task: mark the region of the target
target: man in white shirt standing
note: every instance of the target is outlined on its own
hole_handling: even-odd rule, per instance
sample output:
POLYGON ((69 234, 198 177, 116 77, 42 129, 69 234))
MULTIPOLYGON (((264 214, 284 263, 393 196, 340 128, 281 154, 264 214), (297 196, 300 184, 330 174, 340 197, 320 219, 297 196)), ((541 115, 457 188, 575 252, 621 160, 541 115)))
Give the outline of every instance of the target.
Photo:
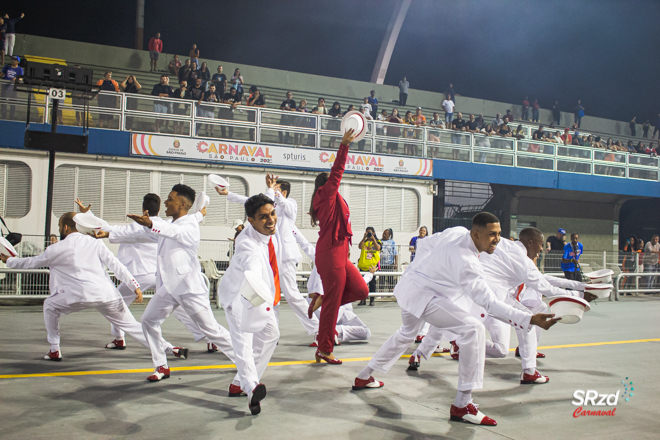
POLYGON ((230 397, 248 396, 248 407, 252 415, 258 415, 261 410, 260 401, 266 397, 266 386, 260 382, 279 340, 278 318, 282 273, 279 262, 282 257, 282 247, 277 226, 278 218, 273 200, 262 194, 250 197, 244 204, 249 223, 236 239, 236 250, 228 268, 218 287, 218 297, 225 310, 236 358, 235 362, 238 372, 229 389, 230 397), (265 282, 269 300, 259 306, 252 306, 242 294, 248 273, 253 274, 265 282))
POLYGON ((415 258, 395 288, 394 293, 401 308, 403 324, 399 330, 386 341, 355 379, 353 389, 377 388, 384 385, 371 376, 374 370, 387 373, 414 340, 425 322, 454 334, 461 349, 459 364, 458 392, 450 411, 450 420, 493 426, 497 424, 495 420, 484 415, 472 401, 472 389, 482 389, 485 359, 485 329, 483 324, 466 311, 472 302, 482 307, 491 315, 528 331, 535 325, 548 329, 558 321, 552 315, 542 314, 534 315, 500 301, 486 283, 484 271, 479 259, 480 252, 494 253, 500 240, 500 223, 496 216, 483 211, 474 217, 470 231, 462 227, 451 228, 419 242, 415 258))
POLYGON ((59 322, 60 316, 87 309, 94 308, 116 327, 126 332, 143 345, 147 346, 140 324, 132 315, 106 271, 107 266, 136 296, 138 304, 142 302, 142 292, 139 284, 126 268, 110 251, 104 243, 89 236, 78 232, 74 220, 75 213, 69 212, 62 215, 59 220, 60 241, 47 247, 43 253, 35 257, 19 258, 0 255, 0 259, 10 268, 27 269, 46 267, 50 269, 49 285, 51 294, 44 302, 43 309, 48 342, 52 345, 49 351, 43 358, 47 360, 61 361, 59 322))
POLYGON ((445 99, 442 103, 441 105, 443 109, 445 112, 445 122, 448 128, 449 127, 450 127, 452 123, 455 104, 451 99, 449 95, 447 95, 445 99))
MULTIPOLYGON (((122 238, 145 242, 152 242, 155 236, 158 240, 157 255, 156 290, 141 319, 143 330, 150 347, 155 370, 146 380, 157 381, 170 378, 170 370, 167 363, 166 352, 160 341, 162 340, 161 324, 176 308, 181 307, 211 343, 213 343, 234 362, 234 354, 230 340, 229 332, 216 321, 212 312, 208 292, 197 255, 200 241, 199 221, 197 217, 188 213, 195 200, 195 190, 182 184, 176 184, 165 202, 166 210, 165 215, 174 219, 170 222, 157 217, 150 217, 148 210, 141 215, 128 215, 133 221, 145 227, 130 234, 126 233, 122 238)), ((96 234, 100 238, 108 237, 111 241, 119 236, 119 232, 114 231, 107 234, 96 234)))
MULTIPOLYGON (((289 198, 291 186, 289 182, 271 174, 266 174, 266 181, 267 191, 263 194, 275 202, 278 219, 277 223, 278 237, 282 245, 280 267, 280 281, 282 290, 287 302, 309 335, 315 335, 318 331, 319 322, 316 316, 308 317, 307 312, 308 306, 307 302, 300 292, 297 284, 296 273, 297 264, 302 258, 301 254, 292 231, 295 226, 298 210, 297 202, 293 199, 289 198)), ((246 204, 247 197, 230 192, 225 188, 221 189, 216 187, 216 191, 221 195, 226 195, 229 201, 242 204, 246 204)))
MULTIPOLYGON (((581 297, 591 302, 596 297, 588 292, 577 292, 585 289, 586 283, 570 282, 569 286, 577 291, 569 291, 556 287, 539 271, 534 262, 544 245, 544 238, 542 232, 536 228, 524 228, 519 235, 520 241, 501 240, 493 253, 484 252, 480 253, 480 262, 483 267, 486 282, 500 301, 509 303, 520 302, 532 313, 545 313, 546 307, 539 295, 550 297, 562 295, 581 297), (530 298, 523 301, 520 295, 524 288, 534 290, 539 298, 534 301, 530 298)), ((486 358, 505 358, 509 352, 511 322, 503 322, 488 314, 484 308, 473 303, 468 310, 477 319, 482 322, 492 338, 486 341, 486 358)), ((522 358, 521 384, 543 384, 548 382, 549 378, 540 374, 536 369, 537 347, 540 328, 536 326, 531 332, 517 326, 515 327, 519 342, 519 354, 522 358)), ((419 361, 419 356, 428 358, 442 338, 442 331, 432 326, 427 336, 411 357, 419 361)), ((452 344, 452 353, 457 357, 459 352, 456 344, 452 344)))

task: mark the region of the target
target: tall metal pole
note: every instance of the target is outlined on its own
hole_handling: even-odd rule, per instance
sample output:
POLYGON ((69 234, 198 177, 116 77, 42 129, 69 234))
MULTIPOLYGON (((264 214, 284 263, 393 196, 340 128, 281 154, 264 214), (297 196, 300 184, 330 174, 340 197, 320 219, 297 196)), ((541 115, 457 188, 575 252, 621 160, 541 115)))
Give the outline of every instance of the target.
MULTIPOLYGON (((51 233, 51 225, 52 209, 54 186, 55 158, 55 150, 49 150, 49 165, 48 176, 47 195, 46 206, 45 229, 44 235, 45 239, 44 244, 47 244, 51 233)), ((59 99, 52 99, 53 105, 51 116, 51 133, 57 133, 57 121, 58 115, 59 99)))
POLYGON ((371 79, 371 83, 383 84, 396 42, 406 15, 412 0, 404 0, 398 3, 394 10, 381 46, 371 79))
POLYGON ((145 0, 137 0, 136 15, 136 37, 135 48, 138 50, 143 50, 144 34, 144 14, 145 0))

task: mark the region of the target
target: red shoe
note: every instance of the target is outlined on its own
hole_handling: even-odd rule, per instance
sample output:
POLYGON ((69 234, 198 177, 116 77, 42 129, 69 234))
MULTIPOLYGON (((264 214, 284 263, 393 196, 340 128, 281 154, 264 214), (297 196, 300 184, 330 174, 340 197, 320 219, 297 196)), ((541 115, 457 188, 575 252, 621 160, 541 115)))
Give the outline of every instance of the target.
POLYGON ((471 403, 465 407, 461 408, 452 405, 450 411, 450 421, 460 421, 480 425, 496 426, 497 422, 493 419, 486 416, 478 410, 478 405, 471 403))
POLYGON ((418 355, 414 355, 414 354, 410 356, 409 361, 409 365, 407 369, 407 371, 417 371, 419 368, 421 364, 421 357, 418 355))
POLYGON ((181 347, 173 347, 172 351, 175 356, 184 360, 188 358, 188 354, 189 350, 187 348, 181 347))
POLYGON ((338 365, 344 363, 339 359, 331 359, 328 357, 324 355, 317 349, 316 354, 315 352, 316 363, 320 363, 322 359, 323 360, 329 364, 338 365))
POLYGON ((455 341, 451 341, 451 347, 450 354, 451 358, 455 360, 459 360, 459 348, 455 341))
POLYGON ((354 381, 354 385, 352 387, 353 390, 361 390, 367 388, 379 388, 384 386, 383 382, 375 380, 372 375, 368 379, 364 380, 356 377, 354 381))
POLYGON ((308 318, 311 319, 314 313, 314 307, 318 298, 321 295, 318 293, 314 293, 311 298, 311 301, 308 308, 308 318))
POLYGON ((450 353, 450 350, 446 348, 442 348, 439 346, 438 345, 434 351, 434 353, 450 353))
MULTIPOLYGON (((210 352, 215 352, 219 351, 218 347, 213 343, 207 343, 207 352, 212 353, 210 352)), ((187 357, 187 352, 186 355, 187 357)))
POLYGON ((165 379, 170 378, 170 369, 163 366, 158 366, 155 370, 153 374, 147 377, 147 380, 152 382, 159 381, 165 379))
POLYGON ((536 369, 535 374, 531 375, 527 374, 523 372, 521 375, 521 379, 520 384, 544 384, 549 382, 549 377, 541 375, 536 369))
POLYGON ((421 343, 423 340, 425 336, 423 336, 417 335, 416 340, 415 338, 415 343, 421 343))
POLYGON ((515 357, 521 357, 520 355, 519 348, 518 346, 515 351, 515 357))
POLYGON ((127 346, 125 340, 121 340, 115 339, 110 343, 106 344, 105 348, 110 349, 126 350, 127 346))
POLYGON ((230 384, 228 394, 229 397, 237 397, 244 396, 248 395, 240 388, 242 387, 232 384, 230 384))
MULTIPOLYGON (((545 354, 537 352, 536 357, 537 358, 545 358, 546 356, 545 354)), ((515 353, 515 357, 520 357, 519 348, 520 347, 517 347, 515 353)))
POLYGON ((249 403, 248 404, 249 409, 252 415, 256 415, 260 413, 261 409, 260 405, 260 401, 264 399, 267 393, 265 385, 263 383, 259 383, 251 393, 249 394, 248 399, 249 403))
POLYGON ((59 362, 63 361, 62 360, 62 355, 60 351, 49 351, 43 358, 43 359, 48 360, 59 362))

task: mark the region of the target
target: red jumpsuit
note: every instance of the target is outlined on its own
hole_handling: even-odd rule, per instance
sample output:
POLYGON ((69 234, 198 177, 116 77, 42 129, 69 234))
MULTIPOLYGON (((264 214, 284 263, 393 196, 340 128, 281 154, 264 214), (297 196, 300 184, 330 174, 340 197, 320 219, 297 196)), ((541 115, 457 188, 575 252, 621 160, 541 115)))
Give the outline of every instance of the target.
POLYGON ((319 331, 317 339, 319 351, 329 353, 333 352, 335 327, 337 322, 338 310, 341 305, 368 298, 368 288, 357 269, 348 258, 349 247, 351 243, 352 232, 350 222, 350 210, 344 198, 338 192, 344 170, 349 147, 342 144, 339 149, 328 180, 316 193, 313 207, 320 226, 319 237, 316 247, 316 254, 315 263, 323 284, 324 294, 320 318, 319 331))

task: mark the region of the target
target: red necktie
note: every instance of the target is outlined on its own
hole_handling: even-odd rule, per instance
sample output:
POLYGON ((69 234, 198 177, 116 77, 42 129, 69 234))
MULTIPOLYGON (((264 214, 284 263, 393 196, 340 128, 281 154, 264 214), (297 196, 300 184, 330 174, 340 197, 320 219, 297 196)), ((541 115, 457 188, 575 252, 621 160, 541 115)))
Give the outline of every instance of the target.
POLYGON ((272 241, 272 237, 270 237, 268 244, 269 256, 269 260, 270 264, 273 274, 274 279, 275 291, 274 305, 276 305, 280 302, 281 296, 280 282, 279 275, 277 260, 274 245, 272 241))
POLYGON ((525 286, 524 282, 523 284, 519 285, 517 289, 517 291, 516 300, 520 301, 519 297, 521 293, 525 286))

